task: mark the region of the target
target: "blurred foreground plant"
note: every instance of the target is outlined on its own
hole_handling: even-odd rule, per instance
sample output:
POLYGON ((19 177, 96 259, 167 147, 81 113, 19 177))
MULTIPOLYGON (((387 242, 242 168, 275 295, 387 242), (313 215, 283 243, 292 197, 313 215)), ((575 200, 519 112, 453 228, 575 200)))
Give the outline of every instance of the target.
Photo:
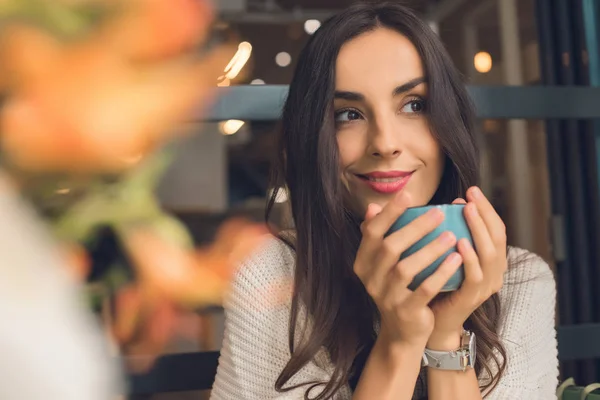
POLYGON ((226 222, 212 245, 204 249, 193 249, 191 236, 180 223, 162 210, 154 195, 154 188, 169 162, 168 143, 178 135, 175 126, 200 106, 206 107, 210 103, 217 80, 234 51, 228 44, 206 49, 206 42, 213 16, 211 6, 203 0, 0 0, 0 146, 2 166, 55 235, 74 274, 91 281, 114 297, 115 310, 112 330, 115 338, 136 353, 158 354, 173 332, 176 313, 219 303, 234 268, 263 237, 263 228, 240 220, 226 222), (93 256, 107 253, 97 249, 108 229, 117 248, 123 249, 123 257, 106 259, 93 256))

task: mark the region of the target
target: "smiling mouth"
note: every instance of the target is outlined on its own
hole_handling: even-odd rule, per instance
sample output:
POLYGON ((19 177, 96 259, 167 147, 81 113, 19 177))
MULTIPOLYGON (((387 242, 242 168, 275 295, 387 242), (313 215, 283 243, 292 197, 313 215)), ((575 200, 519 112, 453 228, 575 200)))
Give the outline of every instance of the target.
POLYGON ((355 176, 370 189, 381 194, 392 194, 401 191, 408 183, 414 172, 415 171, 404 173, 373 173, 366 175, 356 174, 355 176))

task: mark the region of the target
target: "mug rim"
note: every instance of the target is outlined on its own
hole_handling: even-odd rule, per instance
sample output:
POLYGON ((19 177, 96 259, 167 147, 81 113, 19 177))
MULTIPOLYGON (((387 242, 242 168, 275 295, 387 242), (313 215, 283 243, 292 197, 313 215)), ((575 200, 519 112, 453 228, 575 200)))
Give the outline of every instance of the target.
POLYGON ((423 206, 415 206, 406 208, 406 211, 410 210, 423 209, 428 209, 440 207, 448 208, 452 208, 456 207, 460 208, 464 208, 466 204, 454 204, 450 203, 448 204, 427 205, 423 206))

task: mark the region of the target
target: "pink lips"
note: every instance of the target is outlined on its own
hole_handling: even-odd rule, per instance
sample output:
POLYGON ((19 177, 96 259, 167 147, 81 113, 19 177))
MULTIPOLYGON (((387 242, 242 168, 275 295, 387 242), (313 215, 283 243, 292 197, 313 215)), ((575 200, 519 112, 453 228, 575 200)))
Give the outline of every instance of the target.
POLYGON ((365 174, 355 174, 359 179, 374 191, 383 194, 392 194, 401 191, 407 184, 414 171, 375 171, 365 174))

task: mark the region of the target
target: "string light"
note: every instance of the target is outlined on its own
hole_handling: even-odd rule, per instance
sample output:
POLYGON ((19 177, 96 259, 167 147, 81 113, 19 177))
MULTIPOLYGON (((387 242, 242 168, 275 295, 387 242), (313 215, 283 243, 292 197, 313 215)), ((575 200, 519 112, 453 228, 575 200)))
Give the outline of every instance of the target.
POLYGON ((311 35, 315 33, 320 27, 321 25, 320 21, 319 21, 315 19, 310 19, 304 22, 304 29, 307 34, 311 35))
POLYGON ((219 124, 219 128, 222 134, 227 135, 232 135, 238 132, 245 123, 244 121, 238 120, 229 120, 222 122, 219 124))
POLYGON ((276 55, 276 56, 275 60, 277 65, 281 67, 286 67, 290 65, 291 63, 291 56, 289 53, 285 52, 281 52, 276 55))
POLYGON ((237 51, 227 66, 225 67, 223 79, 227 79, 230 81, 236 78, 242 69, 246 64, 250 57, 252 52, 252 45, 248 42, 243 42, 239 44, 237 51))
POLYGON ((230 79, 226 78, 227 77, 222 77, 217 84, 217 86, 222 87, 229 87, 231 83, 230 79))
POLYGON ((480 52, 475 55, 474 60, 474 65, 476 70, 481 73, 486 73, 490 71, 492 67, 493 62, 490 54, 486 52, 480 52))

